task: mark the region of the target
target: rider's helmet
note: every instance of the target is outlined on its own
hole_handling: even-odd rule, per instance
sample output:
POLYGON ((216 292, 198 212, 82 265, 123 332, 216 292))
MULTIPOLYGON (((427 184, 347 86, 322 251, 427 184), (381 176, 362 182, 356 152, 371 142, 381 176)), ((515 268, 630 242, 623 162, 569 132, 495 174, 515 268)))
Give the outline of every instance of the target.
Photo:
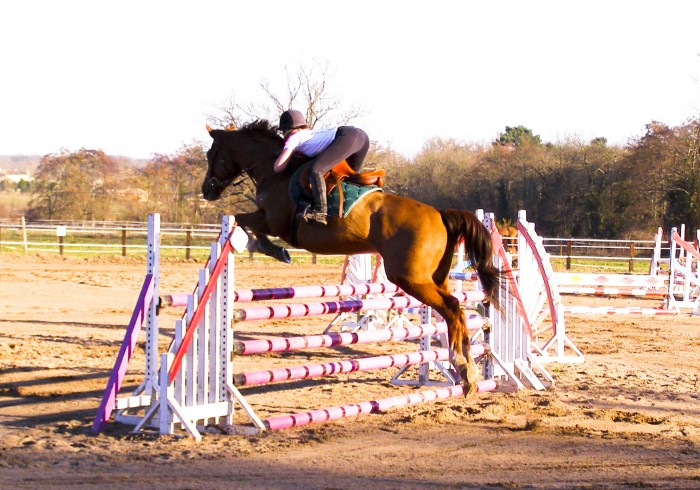
POLYGON ((287 110, 281 114, 280 119, 279 126, 279 130, 283 132, 302 127, 307 125, 306 120, 303 114, 296 110, 287 110))

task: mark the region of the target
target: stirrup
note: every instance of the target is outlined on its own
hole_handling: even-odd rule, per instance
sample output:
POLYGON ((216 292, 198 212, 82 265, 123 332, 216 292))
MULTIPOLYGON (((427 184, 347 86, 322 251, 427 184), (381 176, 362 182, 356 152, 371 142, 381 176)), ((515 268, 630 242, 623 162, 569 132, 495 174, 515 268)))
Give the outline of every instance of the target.
POLYGON ((327 224, 327 213, 322 211, 315 210, 311 211, 307 211, 304 215, 304 220, 308 222, 309 221, 313 221, 318 222, 325 225, 327 224))

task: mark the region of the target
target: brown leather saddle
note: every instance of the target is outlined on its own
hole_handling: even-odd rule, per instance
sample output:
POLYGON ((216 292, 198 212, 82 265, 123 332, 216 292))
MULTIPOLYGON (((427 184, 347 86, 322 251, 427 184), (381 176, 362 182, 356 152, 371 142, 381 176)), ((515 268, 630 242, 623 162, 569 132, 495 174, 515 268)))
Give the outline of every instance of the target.
MULTIPOLYGON (((338 189, 339 203, 339 216, 343 216, 343 191, 341 183, 344 181, 361 186, 375 185, 379 187, 383 187, 383 181, 385 174, 385 169, 380 169, 358 173, 353 170, 345 160, 337 164, 328 172, 324 176, 326 184, 326 193, 329 194, 336 188, 338 189)), ((299 175, 299 183, 304 194, 310 198, 313 196, 309 180, 310 165, 306 165, 301 171, 299 175)))

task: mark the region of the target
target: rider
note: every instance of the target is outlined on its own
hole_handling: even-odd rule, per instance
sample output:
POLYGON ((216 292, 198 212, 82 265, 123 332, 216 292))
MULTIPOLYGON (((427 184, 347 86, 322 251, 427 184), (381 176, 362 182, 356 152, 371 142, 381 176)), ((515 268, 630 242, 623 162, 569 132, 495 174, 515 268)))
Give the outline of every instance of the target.
POLYGON ((313 195, 314 209, 303 217, 307 220, 312 220, 323 224, 327 224, 327 202, 324 175, 340 161, 345 160, 354 171, 359 172, 369 149, 369 137, 362 129, 350 126, 342 126, 324 129, 311 129, 307 124, 305 118, 301 112, 294 110, 287 110, 280 116, 279 130, 283 132, 285 141, 283 150, 275 162, 274 167, 275 172, 283 171, 294 150, 312 159, 310 165, 309 178, 313 195))

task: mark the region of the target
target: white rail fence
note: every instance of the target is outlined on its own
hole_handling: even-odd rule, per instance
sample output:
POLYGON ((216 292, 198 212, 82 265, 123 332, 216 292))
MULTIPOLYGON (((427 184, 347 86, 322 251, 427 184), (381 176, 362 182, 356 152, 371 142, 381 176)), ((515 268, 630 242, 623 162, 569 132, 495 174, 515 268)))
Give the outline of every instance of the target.
MULTIPOLYGON (((25 223, 22 219, 16 222, 0 221, 0 252, 32 254, 86 255, 143 256, 147 243, 147 223, 135 222, 39 222, 25 223)), ((654 256, 655 240, 613 240, 570 238, 544 238, 544 245, 552 259, 558 260, 557 269, 584 268, 589 266, 643 272, 650 266, 654 256), (600 262, 613 262, 614 264, 601 265, 600 262)), ((209 251, 209 244, 218 234, 217 225, 165 224, 162 229, 162 249, 167 256, 183 258, 205 258, 209 251)), ((304 250, 290 249, 292 258, 316 261, 316 257, 304 250)), ((669 255, 668 240, 663 239, 661 257, 669 255)), ((259 254, 255 254, 256 260, 264 257, 259 254)))

